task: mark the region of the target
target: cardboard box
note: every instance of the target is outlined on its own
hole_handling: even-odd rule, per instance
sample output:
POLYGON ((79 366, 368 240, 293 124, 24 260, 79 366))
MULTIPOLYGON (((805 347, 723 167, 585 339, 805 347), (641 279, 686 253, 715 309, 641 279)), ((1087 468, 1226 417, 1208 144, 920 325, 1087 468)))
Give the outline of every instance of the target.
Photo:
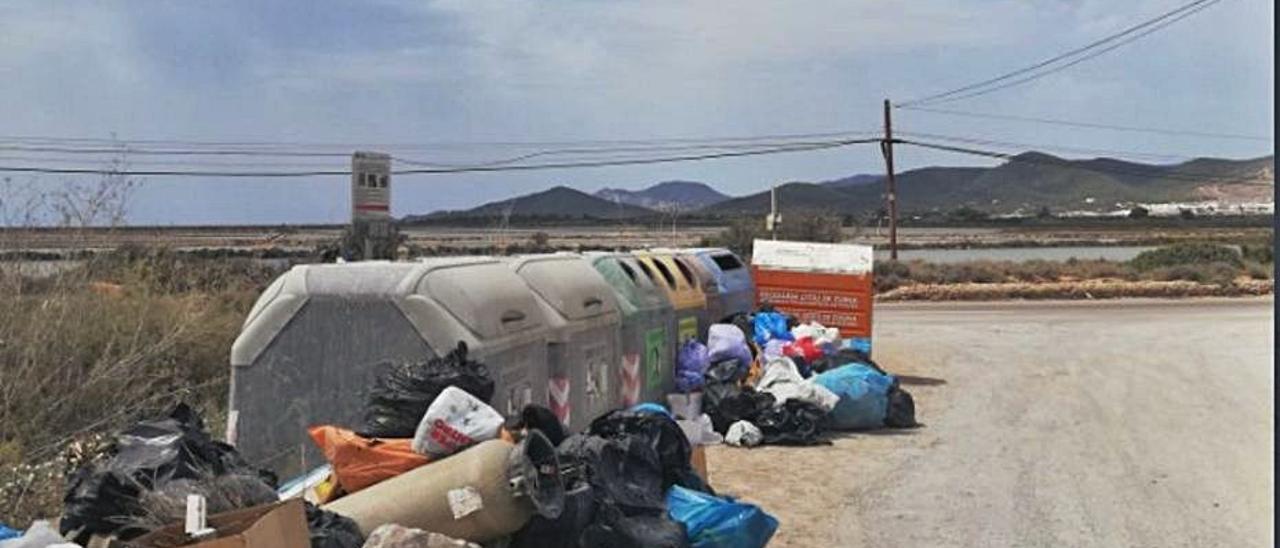
POLYGON ((188 539, 184 531, 184 523, 179 522, 154 531, 127 543, 127 546, 139 548, 171 548, 180 546, 194 548, 309 548, 310 544, 304 506, 300 498, 221 513, 207 518, 207 526, 217 531, 215 537, 193 542, 188 539))
POLYGON ((692 446, 691 464, 694 469, 705 482, 710 483, 707 470, 705 451, 705 446, 696 444, 692 446))

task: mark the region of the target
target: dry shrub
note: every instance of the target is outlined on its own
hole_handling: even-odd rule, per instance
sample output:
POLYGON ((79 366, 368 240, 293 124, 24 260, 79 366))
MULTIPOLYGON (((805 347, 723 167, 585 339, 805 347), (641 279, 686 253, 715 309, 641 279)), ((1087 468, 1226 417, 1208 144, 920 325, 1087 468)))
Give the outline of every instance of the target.
POLYGON ((76 462, 69 449, 104 432, 113 432, 143 416, 162 412, 179 401, 187 401, 211 419, 211 426, 222 427, 229 379, 229 349, 247 312, 264 285, 276 274, 232 261, 192 261, 170 256, 112 257, 97 258, 56 275, 35 279, 0 270, 0 368, 5 374, 0 386, 0 499, 13 503, 0 506, 0 522, 24 524, 37 517, 57 515, 64 475, 76 462), (102 282, 120 287, 119 291, 102 291, 102 282))

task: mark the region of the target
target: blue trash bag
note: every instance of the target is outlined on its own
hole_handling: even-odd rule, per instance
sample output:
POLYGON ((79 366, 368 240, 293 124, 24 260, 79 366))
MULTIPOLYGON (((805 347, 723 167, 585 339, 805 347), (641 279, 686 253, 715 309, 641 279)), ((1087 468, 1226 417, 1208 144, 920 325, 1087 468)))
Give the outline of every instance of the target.
POLYGON ((707 347, 697 340, 690 339, 681 346, 678 353, 676 367, 675 383, 678 391, 686 393, 701 390, 703 385, 703 377, 710 363, 707 347))
POLYGON ((22 536, 22 532, 8 527, 0 523, 0 540, 18 538, 22 536))
POLYGON ((895 381, 894 377, 880 372, 865 363, 850 363, 821 373, 813 378, 815 382, 837 394, 840 399, 829 415, 830 425, 833 429, 855 430, 880 428, 885 426, 885 419, 888 408, 888 394, 895 381))
POLYGON ((686 528, 690 546, 694 548, 761 548, 767 545, 778 526, 778 521, 757 506, 684 488, 677 485, 672 487, 667 494, 668 514, 672 520, 683 524, 686 528))
POLYGON ((628 411, 635 413, 646 413, 662 415, 672 420, 676 420, 675 416, 665 407, 659 404, 651 402, 645 402, 633 406, 628 411))
POLYGON ((753 337, 757 345, 765 345, 769 340, 776 339, 787 341, 794 341, 794 336, 790 333, 786 315, 776 312, 758 312, 753 319, 753 337))

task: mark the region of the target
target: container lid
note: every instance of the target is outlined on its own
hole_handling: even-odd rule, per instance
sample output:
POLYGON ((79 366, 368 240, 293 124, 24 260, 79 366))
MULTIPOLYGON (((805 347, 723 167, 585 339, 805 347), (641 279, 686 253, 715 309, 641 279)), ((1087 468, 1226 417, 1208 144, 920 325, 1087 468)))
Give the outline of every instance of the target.
POLYGON ((813 272, 829 272, 866 274, 873 271, 873 247, 865 245, 778 241, 756 239, 753 244, 752 265, 774 269, 813 272))
POLYGON ((541 318, 537 305, 524 282, 502 263, 494 259, 451 262, 425 262, 419 266, 425 270, 414 292, 425 294, 436 301, 463 324, 481 336, 491 338, 536 326, 541 318))
POLYGON ((612 289, 595 269, 580 257, 571 255, 544 255, 517 259, 512 265, 515 270, 533 290, 553 308, 567 319, 580 320, 616 312, 617 308, 612 289))

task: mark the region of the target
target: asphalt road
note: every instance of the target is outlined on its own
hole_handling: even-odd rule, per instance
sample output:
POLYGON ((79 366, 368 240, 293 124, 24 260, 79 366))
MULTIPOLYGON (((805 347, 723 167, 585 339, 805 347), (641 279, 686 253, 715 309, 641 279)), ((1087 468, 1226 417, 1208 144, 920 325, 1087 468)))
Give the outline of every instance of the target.
POLYGON ((838 546, 1160 546, 1272 546, 1274 537, 1273 336, 1272 298, 1239 300, 1123 301, 1056 303, 963 304, 954 303, 880 306, 876 316, 876 348, 886 366, 910 373, 925 428, 887 439, 836 441, 845 452, 825 474, 842 478, 838 509, 826 508, 831 519, 812 519, 808 525, 829 531, 780 531, 781 536, 838 546))

